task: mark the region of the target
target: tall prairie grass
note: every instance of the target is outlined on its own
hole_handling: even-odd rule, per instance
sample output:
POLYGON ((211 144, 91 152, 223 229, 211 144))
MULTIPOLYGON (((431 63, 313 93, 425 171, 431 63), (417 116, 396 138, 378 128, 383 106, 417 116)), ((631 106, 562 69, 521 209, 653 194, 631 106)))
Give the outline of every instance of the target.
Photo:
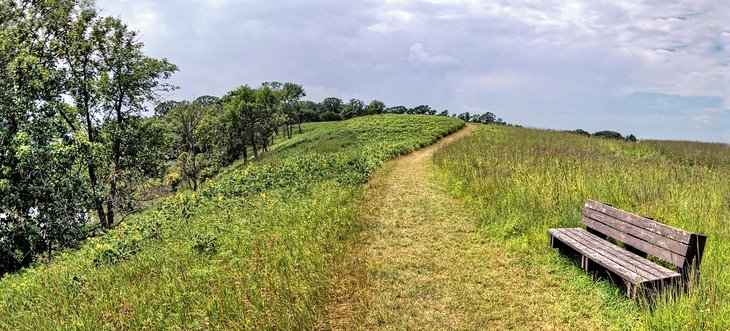
MULTIPOLYGON (((730 167, 728 146, 722 144, 652 141, 636 143, 589 138, 573 134, 520 128, 480 126, 473 134, 437 152, 434 161, 447 179, 452 193, 469 201, 479 216, 483 235, 527 259, 549 264, 557 272, 565 272, 565 259, 543 257, 555 255, 548 247, 546 231, 551 227, 579 227, 582 205, 586 198, 602 201, 631 212, 650 217, 670 225, 708 236, 699 282, 683 295, 660 301, 650 307, 633 303, 609 287, 596 287, 603 305, 620 311, 597 310, 591 313, 604 315, 620 328, 655 329, 730 329, 730 167)), ((591 282, 582 282, 583 286, 596 286, 591 282)), ((577 273, 575 277, 589 277, 577 273)))

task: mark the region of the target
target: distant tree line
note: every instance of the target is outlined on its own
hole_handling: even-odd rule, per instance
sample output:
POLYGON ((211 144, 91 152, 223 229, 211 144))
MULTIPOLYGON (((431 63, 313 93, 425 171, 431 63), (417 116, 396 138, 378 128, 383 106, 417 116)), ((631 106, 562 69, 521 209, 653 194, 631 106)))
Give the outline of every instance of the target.
POLYGON ((618 140, 622 140, 630 142, 638 142, 637 138, 632 134, 625 136, 618 132, 609 130, 597 131, 592 134, 582 129, 578 129, 574 130, 569 130, 565 132, 573 133, 585 136, 601 138, 605 139, 618 140))
POLYGON ((301 101, 292 105, 293 112, 299 114, 295 119, 297 123, 308 122, 331 121, 346 120, 354 117, 381 114, 404 114, 423 115, 446 116, 456 117, 468 122, 487 124, 505 125, 506 124, 501 118, 497 118, 493 113, 489 112, 482 114, 471 114, 468 112, 457 114, 449 114, 449 110, 445 110, 439 111, 427 105, 420 105, 410 108, 401 105, 388 107, 383 102, 378 100, 374 100, 367 104, 363 101, 358 99, 351 99, 347 102, 335 97, 327 97, 322 102, 306 101, 301 101))
MULTIPOLYGON (((438 111, 425 104, 410 108, 399 106, 388 107, 378 99, 367 103, 357 99, 351 99, 346 103, 335 97, 329 97, 320 102, 302 100, 307 94, 301 85, 291 83, 267 82, 256 88, 245 85, 231 91, 221 97, 203 96, 191 101, 167 101, 157 104, 154 117, 148 120, 160 122, 158 126, 165 129, 161 134, 168 138, 160 140, 168 144, 162 148, 167 156, 166 164, 171 165, 163 183, 174 189, 183 182, 196 191, 201 181, 213 176, 220 169, 239 159, 246 161, 267 151, 275 136, 281 135, 285 138, 291 138, 294 132, 302 132, 301 124, 306 122, 337 121, 363 116, 381 114, 403 114, 449 116, 448 110, 438 111)), ((465 121, 487 124, 506 124, 503 120, 490 113, 472 115, 467 112, 451 115, 465 121)))

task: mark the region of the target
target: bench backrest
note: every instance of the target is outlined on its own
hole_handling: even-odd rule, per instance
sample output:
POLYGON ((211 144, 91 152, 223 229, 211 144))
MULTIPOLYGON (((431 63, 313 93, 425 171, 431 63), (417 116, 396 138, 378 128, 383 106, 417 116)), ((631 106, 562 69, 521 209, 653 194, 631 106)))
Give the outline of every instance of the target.
POLYGON ((626 249, 643 256, 650 255, 672 264, 677 267, 677 271, 687 276, 690 271, 698 272, 706 240, 706 236, 692 233, 657 222, 649 218, 637 215, 615 208, 610 205, 588 199, 586 200, 581 223, 585 225, 588 230, 596 234, 612 238, 623 243, 626 249))

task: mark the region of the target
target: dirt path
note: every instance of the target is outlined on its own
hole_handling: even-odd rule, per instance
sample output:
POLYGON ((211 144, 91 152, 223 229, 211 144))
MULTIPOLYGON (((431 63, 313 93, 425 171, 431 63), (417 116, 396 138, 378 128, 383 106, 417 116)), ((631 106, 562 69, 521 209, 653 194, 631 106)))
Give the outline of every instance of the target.
POLYGON ((481 239, 475 219, 460 201, 450 196, 436 178, 431 158, 435 150, 468 134, 474 128, 469 126, 431 146, 393 161, 381 169, 370 182, 360 216, 368 227, 357 241, 341 266, 343 277, 337 282, 335 294, 328 307, 322 329, 415 329, 432 330, 455 329, 500 329, 504 328, 549 329, 560 328, 560 321, 554 315, 561 309, 552 302, 546 311, 543 300, 551 300, 551 285, 530 275, 544 271, 527 267, 507 256, 502 248, 481 239))

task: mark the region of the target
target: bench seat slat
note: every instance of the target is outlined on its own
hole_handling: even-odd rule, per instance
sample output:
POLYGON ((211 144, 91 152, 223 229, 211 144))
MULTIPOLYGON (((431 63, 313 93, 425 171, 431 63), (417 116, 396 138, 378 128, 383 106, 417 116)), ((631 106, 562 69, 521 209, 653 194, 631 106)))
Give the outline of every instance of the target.
POLYGON ((687 256, 688 245, 645 229, 635 225, 591 209, 586 208, 583 215, 595 221, 600 222, 606 225, 648 242, 682 256, 687 256))
POLYGON ((571 235, 570 229, 549 229, 554 230, 551 234, 561 241, 592 261, 617 274, 622 278, 633 284, 639 284, 650 280, 653 278, 645 273, 640 273, 635 270, 631 270, 603 255, 599 250, 590 248, 591 244, 579 238, 573 238, 571 235))
MULTIPOLYGON (((663 276, 658 276, 652 272, 648 271, 646 267, 642 268, 628 262, 627 260, 629 255, 625 254, 614 255, 603 249, 599 243, 605 242, 605 240, 595 236, 582 229, 567 229, 563 231, 563 235, 575 240, 580 240, 582 244, 595 253, 601 255, 605 260, 609 260, 625 269, 637 274, 642 278, 636 281, 632 280, 631 282, 637 284, 649 281, 666 278, 663 276), (586 233, 590 236, 582 236, 583 233, 586 233)), ((603 266, 608 269, 615 272, 623 278, 626 276, 619 270, 615 270, 609 266, 603 266)))
POLYGON ((680 267, 684 264, 685 259, 684 256, 680 255, 665 249, 654 245, 653 244, 617 230, 587 217, 582 217, 582 223, 587 227, 598 230, 600 232, 624 243, 630 245, 670 263, 680 267))
POLYGON ((637 284, 667 279, 681 276, 679 274, 640 257, 632 253, 622 249, 601 238, 590 233, 583 229, 577 228, 569 229, 549 229, 549 233, 562 242, 569 246, 596 263, 617 274, 631 283, 637 284))
POLYGON ((584 238, 599 239, 594 241, 597 247, 614 256, 621 257, 625 257, 627 262, 636 267, 643 269, 659 279, 675 277, 680 276, 680 274, 674 271, 657 264, 642 257, 632 253, 594 235, 587 231, 583 230, 584 231, 575 231, 576 234, 584 238))

